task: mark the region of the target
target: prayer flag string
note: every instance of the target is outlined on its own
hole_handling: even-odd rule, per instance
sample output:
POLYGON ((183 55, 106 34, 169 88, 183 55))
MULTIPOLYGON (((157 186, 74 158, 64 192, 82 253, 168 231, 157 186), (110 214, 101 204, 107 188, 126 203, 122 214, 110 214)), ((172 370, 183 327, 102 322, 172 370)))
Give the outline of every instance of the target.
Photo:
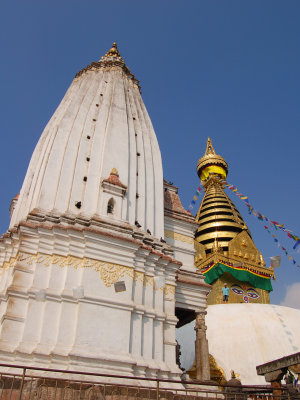
MULTIPOLYGON (((294 235, 292 231, 284 227, 284 224, 281 224, 268 218, 261 213, 256 210, 249 204, 248 197, 241 193, 239 193, 237 188, 233 185, 227 184, 225 180, 222 180, 223 185, 232 191, 238 197, 243 201, 248 208, 249 214, 252 214, 258 218, 261 222, 266 221, 269 225, 273 227, 277 230, 279 229, 285 232, 289 238, 294 240, 296 242, 293 247, 294 251, 300 243, 300 237, 294 235)), ((281 250, 285 253, 289 260, 296 264, 296 262, 292 256, 290 256, 285 247, 282 246, 275 235, 271 233, 268 226, 264 225, 264 227, 267 231, 273 238, 276 243, 281 250)), ((300 264, 296 266, 300 268, 300 264)))
POLYGON ((187 210, 187 213, 188 211, 191 215, 191 210, 193 209, 195 204, 198 199, 198 198, 200 195, 201 190, 202 190, 200 186, 199 186, 196 191, 195 195, 194 195, 192 200, 187 210))
MULTIPOLYGON (((272 237, 274 241, 277 245, 285 254, 288 258, 290 262, 291 260, 295 266, 296 264, 296 260, 288 253, 285 247, 283 247, 275 235, 271 233, 268 226, 264 225, 264 227, 266 230, 272 237)), ((300 265, 297 265, 299 267, 300 269, 300 265)))
MULTIPOLYGON (((259 212, 250 205, 249 201, 247 196, 239 192, 237 188, 233 184, 228 184, 225 180, 221 180, 222 184, 233 192, 238 197, 244 202, 248 209, 249 213, 257 217, 261 222, 265 221, 276 230, 280 229, 286 233, 288 237, 296 242, 293 247, 294 250, 296 250, 297 246, 300 245, 300 237, 294 235, 292 231, 284 227, 284 224, 281 224, 268 218, 259 212)), ((297 264, 295 259, 288 253, 285 247, 281 245, 279 241, 275 235, 271 233, 268 226, 264 225, 264 227, 266 230, 272 237, 274 241, 277 245, 285 254, 288 258, 295 265, 297 264)), ((191 210, 193 209, 195 204, 199 197, 201 191, 201 187, 198 187, 194 196, 187 210, 191 215, 191 210)), ((300 268, 300 264, 296 266, 300 268)))
POLYGON ((275 229, 279 229, 285 232, 289 238, 290 238, 297 242, 293 248, 296 249, 296 248, 300 243, 300 237, 294 235, 292 231, 284 227, 284 224, 281 224, 268 218, 261 213, 256 210, 250 205, 248 201, 248 197, 241 193, 237 192, 238 189, 234 186, 230 184, 228 184, 223 179, 222 183, 232 191, 242 200, 243 200, 247 207, 248 207, 249 213, 254 215, 259 218, 258 219, 267 221, 268 223, 272 224, 275 229))

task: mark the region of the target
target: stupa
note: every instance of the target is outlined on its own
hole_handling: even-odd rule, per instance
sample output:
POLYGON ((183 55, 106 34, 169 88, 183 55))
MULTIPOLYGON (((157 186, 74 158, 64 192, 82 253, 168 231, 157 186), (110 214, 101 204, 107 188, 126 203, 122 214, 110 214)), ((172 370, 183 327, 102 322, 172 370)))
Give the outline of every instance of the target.
MULTIPOLYGON (((195 261, 196 266, 204 274, 206 283, 213 285, 208 298, 208 305, 206 319, 211 379, 220 383, 230 382, 231 372, 234 371, 243 384, 266 384, 264 377, 257 375, 256 366, 293 353, 300 351, 300 310, 270 304, 269 293, 272 289, 271 279, 275 277, 273 268, 267 268, 262 255, 253 242, 250 231, 238 210, 224 190, 224 185, 228 171, 228 166, 224 158, 216 154, 211 140, 208 139, 205 153, 198 163, 197 172, 205 191, 204 196, 196 216, 198 226, 195 236, 195 247, 197 251, 195 261), (222 287, 226 283, 229 290, 228 303, 223 303, 222 287)), ((196 375, 197 355, 191 342, 194 334, 192 322, 177 330, 177 338, 181 348, 181 364, 193 379, 196 375)))
MULTIPOLYGON (((175 329, 205 312, 206 296, 210 289, 199 270, 194 267, 194 241, 195 221, 182 207, 176 188, 164 182, 160 150, 152 124, 142 99, 139 82, 126 65, 114 43, 105 56, 78 72, 61 102, 42 134, 32 156, 20 194, 12 200, 10 228, 0 240, 1 292, 0 323, 0 356, 2 362, 74 370, 138 376, 176 378, 182 373, 176 362, 175 329)), ((202 361, 202 370, 205 378, 205 366, 202 361)))
POLYGON ((253 242, 250 231, 236 207, 224 190, 224 184, 228 171, 228 165, 222 156, 216 154, 211 140, 208 139, 205 153, 198 163, 197 172, 205 191, 204 196, 196 216, 196 221, 199 225, 195 236, 197 252, 196 259, 196 265, 205 276, 206 282, 212 284, 213 288, 208 298, 208 304, 222 304, 222 287, 226 282, 230 289, 229 302, 233 303, 250 302, 269 303, 269 293, 272 289, 271 280, 274 276, 274 270, 266 266, 262 255, 253 242))

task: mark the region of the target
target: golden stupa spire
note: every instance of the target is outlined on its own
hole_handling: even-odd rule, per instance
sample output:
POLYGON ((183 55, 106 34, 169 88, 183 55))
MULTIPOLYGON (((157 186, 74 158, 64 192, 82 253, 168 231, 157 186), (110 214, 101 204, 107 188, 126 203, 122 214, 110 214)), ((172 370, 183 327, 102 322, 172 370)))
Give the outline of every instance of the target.
POLYGON ((207 143, 206 150, 203 157, 198 161, 197 172, 201 180, 205 190, 205 194, 196 216, 196 220, 199 224, 196 234, 196 240, 204 245, 205 250, 207 254, 213 252, 223 250, 227 251, 229 242, 238 234, 244 230, 248 229, 242 217, 231 200, 224 191, 221 180, 226 179, 228 169, 228 165, 222 156, 216 154, 214 147, 210 138, 208 138, 207 143))
POLYGON ((224 282, 232 289, 228 302, 238 303, 242 301, 269 303, 268 291, 272 290, 270 279, 275 272, 265 267, 265 263, 261 254, 254 244, 247 226, 235 205, 224 190, 224 184, 228 171, 228 166, 224 158, 216 153, 210 138, 208 138, 205 153, 199 160, 197 167, 197 172, 204 188, 205 193, 195 219, 199 226, 195 234, 195 247, 196 251, 195 264, 206 277, 206 282, 213 285, 213 289, 208 298, 208 304, 215 304, 222 303, 222 293, 221 289, 224 282), (244 293, 249 287, 256 294, 252 296, 244 293), (234 291, 236 287, 241 289, 234 291), (241 293, 245 294, 243 299, 241 293))

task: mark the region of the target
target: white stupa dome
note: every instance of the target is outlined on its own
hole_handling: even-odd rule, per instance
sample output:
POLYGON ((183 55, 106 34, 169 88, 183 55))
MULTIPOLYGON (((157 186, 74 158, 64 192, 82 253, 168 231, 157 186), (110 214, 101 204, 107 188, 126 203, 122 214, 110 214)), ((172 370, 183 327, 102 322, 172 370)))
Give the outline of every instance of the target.
MULTIPOLYGON (((256 366, 300 351, 300 310, 288 307, 266 304, 255 304, 224 304, 208 306, 206 319, 207 331, 207 337, 209 345, 209 352, 214 358, 217 364, 224 372, 226 380, 230 379, 230 371, 233 369, 243 384, 266 384, 264 377, 256 375, 256 366)), ((194 321, 177 330, 177 339, 181 347, 181 366, 187 370, 191 369, 194 363, 195 355, 194 344, 195 340, 194 321)))

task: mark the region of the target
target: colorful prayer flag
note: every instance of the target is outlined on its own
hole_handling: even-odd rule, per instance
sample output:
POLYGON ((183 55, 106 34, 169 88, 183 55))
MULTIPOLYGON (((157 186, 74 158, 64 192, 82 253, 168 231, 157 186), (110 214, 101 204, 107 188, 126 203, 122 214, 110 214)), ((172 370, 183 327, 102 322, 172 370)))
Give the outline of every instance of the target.
POLYGON ((293 247, 293 249, 297 249, 295 248, 300 244, 300 240, 299 239, 293 247))

